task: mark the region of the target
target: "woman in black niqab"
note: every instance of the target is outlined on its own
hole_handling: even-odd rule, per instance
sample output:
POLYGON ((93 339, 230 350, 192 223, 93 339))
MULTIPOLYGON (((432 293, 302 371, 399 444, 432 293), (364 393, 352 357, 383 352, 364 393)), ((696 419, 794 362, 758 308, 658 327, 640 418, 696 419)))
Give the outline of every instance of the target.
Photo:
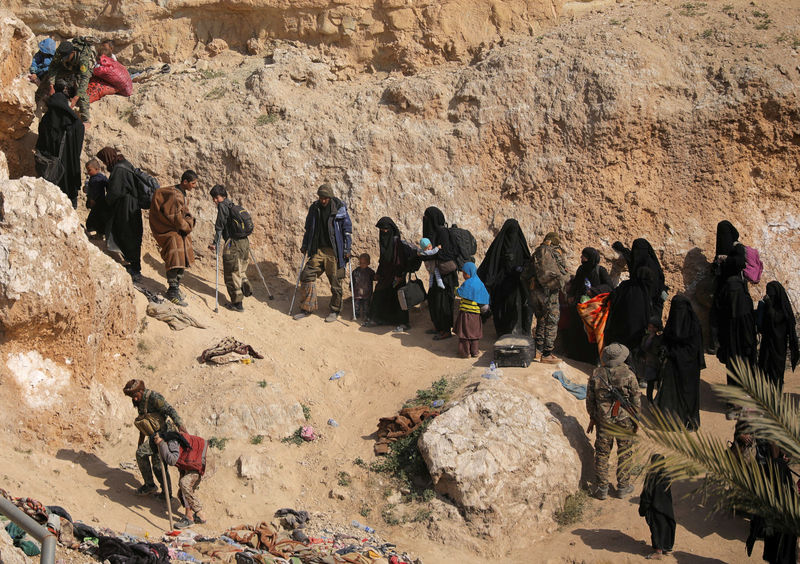
MULTIPOLYGON (((663 469, 649 471, 646 475, 642 492, 640 496, 639 509, 639 515, 645 518, 651 533, 651 545, 656 553, 667 553, 673 549, 676 528, 671 487, 663 469)), ((664 460, 663 455, 653 454, 650 460, 651 465, 664 460)))
MULTIPOLYGON (((451 337, 454 318, 455 290, 458 286, 458 272, 454 270, 446 274, 441 274, 444 289, 435 284, 428 288, 427 298, 429 310, 435 333, 434 340, 439 340, 451 337)), ((455 259, 455 253, 444 215, 440 209, 432 206, 426 209, 423 216, 423 237, 429 239, 434 247, 442 246, 436 255, 428 257, 421 257, 425 260, 435 260, 443 262, 455 259)))
POLYGON ((601 259, 600 253, 594 248, 587 247, 582 250, 580 264, 566 289, 567 305, 568 309, 567 326, 564 331, 565 345, 570 358, 592 364, 596 363, 598 359, 598 353, 597 344, 589 342, 581 319, 576 306, 584 294, 593 297, 599 294, 611 292, 613 288, 611 277, 605 267, 599 264, 601 259))
POLYGON ((390 325, 407 328, 409 319, 407 311, 401 309, 397 296, 397 289, 404 279, 408 266, 407 258, 402 251, 400 232, 393 220, 387 217, 382 217, 375 226, 379 228, 379 262, 376 274, 376 284, 365 326, 390 325))
POLYGON ((796 320, 790 300, 783 286, 778 281, 772 281, 767 284, 765 297, 759 304, 757 315, 758 323, 758 330, 761 335, 761 341, 758 360, 758 364, 767 378, 781 390, 783 386, 787 352, 790 353, 791 369, 795 369, 800 359, 800 351, 796 329, 796 320))
POLYGON ((634 358, 640 346, 648 325, 652 312, 650 293, 657 282, 654 274, 649 268, 643 267, 638 270, 636 276, 623 282, 610 293, 609 300, 609 313, 604 334, 604 344, 619 343, 625 345, 630 351, 630 359, 634 358))
POLYGON ((532 316, 528 300, 529 292, 522 281, 520 275, 525 265, 530 258, 530 252, 523 232, 516 219, 507 219, 490 246, 478 270, 478 276, 484 283, 490 295, 490 306, 496 331, 498 337, 510 333, 530 335, 532 316))
MULTIPOLYGON (((756 329, 753 302, 748 290, 747 284, 741 276, 730 276, 719 289, 716 296, 717 300, 716 321, 718 325, 718 332, 719 344, 716 355, 719 361, 724 364, 728 370, 734 370, 734 361, 738 358, 754 367, 756 360, 756 329)), ((727 384, 731 385, 735 382, 728 376, 727 384)))
POLYGON ((730 309, 730 305, 724 302, 725 289, 727 280, 732 277, 739 277, 746 265, 745 246, 739 243, 739 232, 728 220, 718 222, 716 236, 715 257, 713 266, 714 270, 714 291, 709 316, 709 325, 711 342, 710 346, 712 350, 718 349, 720 342, 721 320, 729 315, 725 312, 730 309))
POLYGON ((686 297, 678 295, 672 299, 668 319, 663 332, 662 342, 665 358, 660 375, 661 381, 658 394, 655 399, 655 403, 663 412, 672 412, 690 430, 698 430, 700 423, 700 374, 705 365, 703 349, 702 328, 690 302, 686 297))

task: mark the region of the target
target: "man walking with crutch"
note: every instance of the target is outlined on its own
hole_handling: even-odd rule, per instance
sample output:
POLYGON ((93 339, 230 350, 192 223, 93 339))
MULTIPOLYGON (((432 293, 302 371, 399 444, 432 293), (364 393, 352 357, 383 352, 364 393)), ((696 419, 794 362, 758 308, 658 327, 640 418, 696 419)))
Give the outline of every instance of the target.
POLYGON ((317 308, 316 280, 324 271, 330 283, 331 289, 330 314, 325 318, 325 322, 336 322, 342 307, 343 295, 342 282, 345 276, 345 266, 349 262, 351 247, 352 225, 345 203, 335 197, 331 186, 326 183, 321 185, 317 191, 318 200, 311 204, 306 218, 304 238, 301 247, 301 253, 309 255, 300 276, 300 311, 293 319, 301 319, 308 316, 317 308))
POLYGON ((224 186, 218 184, 211 189, 210 196, 217 206, 218 213, 215 225, 215 235, 214 242, 208 249, 217 252, 217 245, 223 245, 222 257, 224 281, 230 298, 230 303, 225 306, 232 310, 239 312, 244 311, 243 304, 243 297, 252 296, 252 287, 246 275, 246 271, 250 256, 249 236, 253 230, 253 222, 248 212, 228 199, 228 195, 224 186))

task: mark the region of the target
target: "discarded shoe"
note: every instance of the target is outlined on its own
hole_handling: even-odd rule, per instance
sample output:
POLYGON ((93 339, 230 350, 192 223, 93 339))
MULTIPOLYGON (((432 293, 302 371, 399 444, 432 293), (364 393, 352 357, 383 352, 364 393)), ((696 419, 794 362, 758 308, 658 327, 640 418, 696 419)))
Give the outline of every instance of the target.
POLYGON ((634 491, 634 487, 631 483, 627 485, 623 486, 617 488, 617 497, 622 499, 630 495, 634 491))
POLYGON ((331 312, 325 319, 325 323, 330 323, 334 322, 338 320, 339 314, 338 312, 331 312))
POLYGON ((158 491, 158 487, 153 484, 151 485, 145 484, 136 489, 135 494, 141 496, 148 495, 158 491))

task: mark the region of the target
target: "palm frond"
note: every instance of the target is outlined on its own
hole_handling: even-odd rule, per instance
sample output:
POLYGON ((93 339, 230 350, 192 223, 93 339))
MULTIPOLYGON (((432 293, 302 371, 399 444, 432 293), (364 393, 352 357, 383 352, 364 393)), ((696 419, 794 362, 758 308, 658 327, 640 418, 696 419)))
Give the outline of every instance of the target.
POLYGON ((734 370, 728 373, 738 386, 720 385, 712 386, 715 392, 724 400, 749 410, 746 416, 743 420, 746 424, 747 431, 757 437, 768 441, 779 447, 793 459, 800 460, 800 414, 798 402, 788 394, 784 394, 766 378, 761 370, 753 367, 737 358, 734 362, 734 370))

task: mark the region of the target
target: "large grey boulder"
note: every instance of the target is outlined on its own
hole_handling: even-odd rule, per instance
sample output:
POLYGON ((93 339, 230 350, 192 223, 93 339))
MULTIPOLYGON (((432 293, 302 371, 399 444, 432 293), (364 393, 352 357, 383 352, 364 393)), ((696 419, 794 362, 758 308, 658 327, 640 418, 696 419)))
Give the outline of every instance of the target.
POLYGON ((561 426, 544 404, 529 394, 501 383, 480 384, 477 390, 435 419, 420 438, 419 447, 433 479, 436 491, 450 499, 463 510, 466 518, 476 533, 494 536, 511 533, 517 525, 525 526, 527 536, 544 533, 555 528, 553 513, 562 504, 565 497, 579 488, 581 464, 578 455, 562 432, 561 426))

